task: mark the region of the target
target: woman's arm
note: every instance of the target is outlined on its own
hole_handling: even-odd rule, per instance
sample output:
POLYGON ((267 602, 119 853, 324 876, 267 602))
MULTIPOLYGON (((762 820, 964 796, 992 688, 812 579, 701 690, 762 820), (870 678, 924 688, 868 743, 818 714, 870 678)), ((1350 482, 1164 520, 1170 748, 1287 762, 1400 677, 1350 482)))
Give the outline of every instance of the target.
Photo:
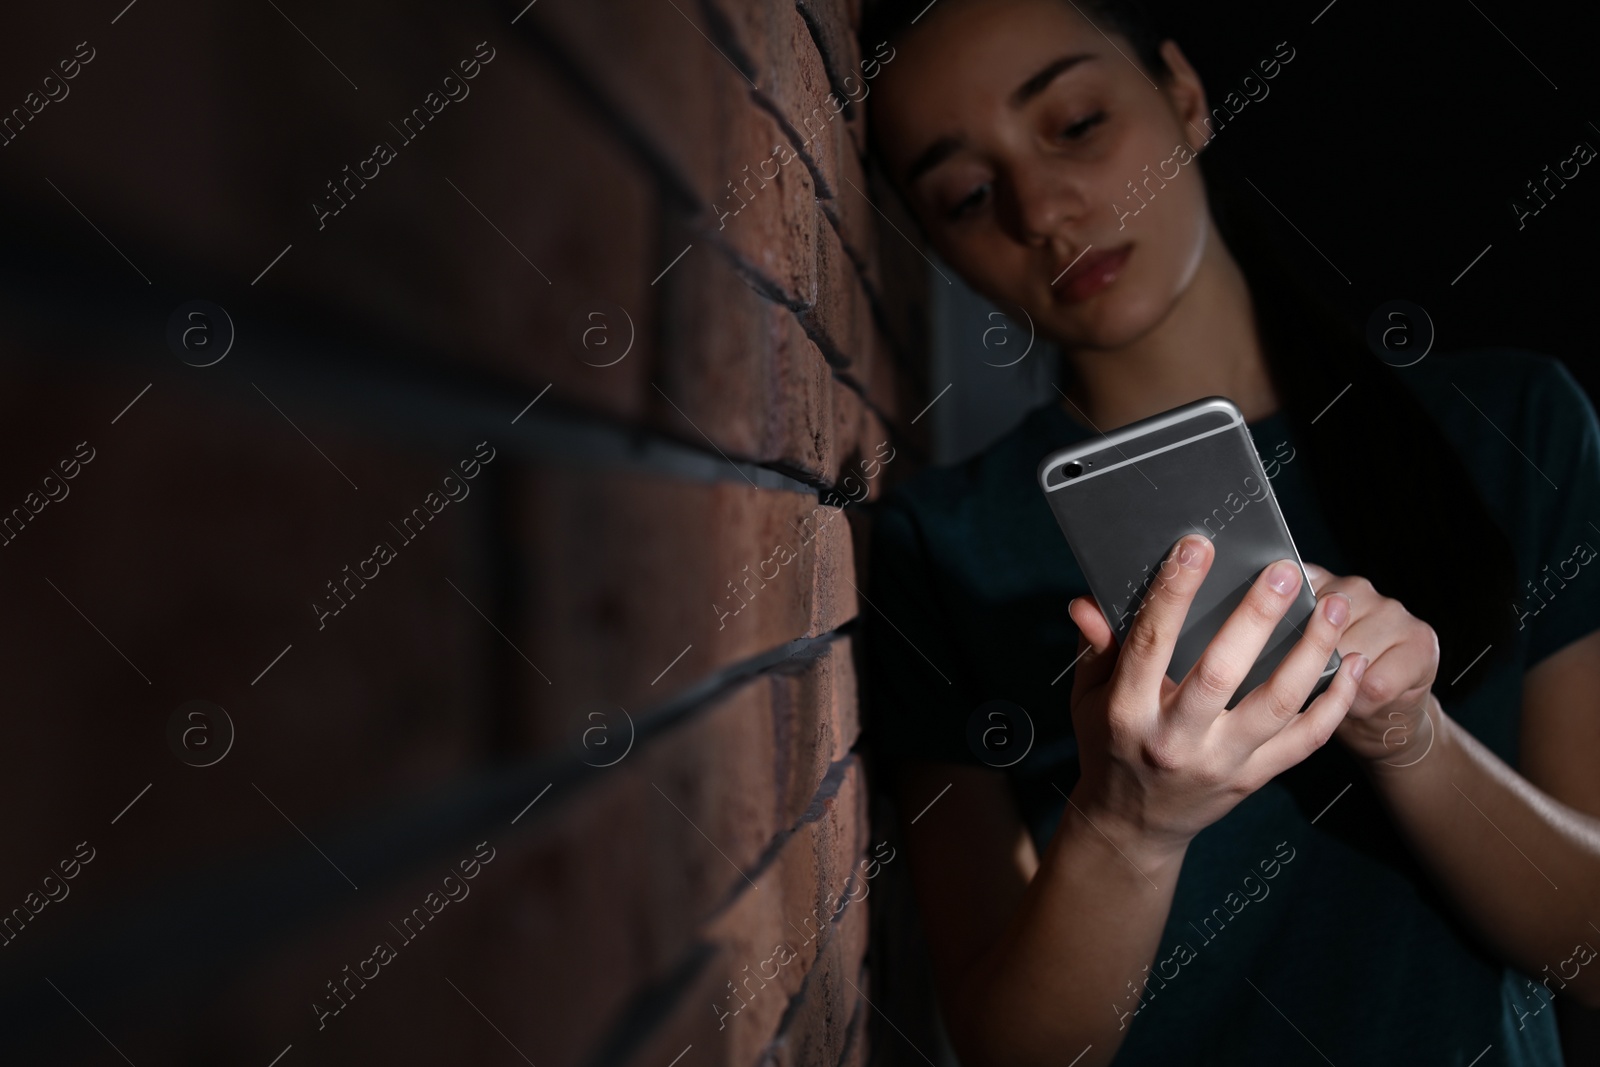
POLYGON ((1527 779, 1553 797, 1585 814, 1600 817, 1600 722, 1600 631, 1572 642, 1539 662, 1525 674, 1521 718, 1519 769, 1527 779))
POLYGON ((1152 853, 1127 840, 1114 847, 1070 804, 1041 862, 1001 772, 949 764, 910 764, 900 772, 898 796, 908 819, 908 851, 936 985, 951 1041, 965 1067, 1054 1063, 1063 1067, 1088 1048, 1077 1067, 1106 1063, 1119 1047, 1138 1004, 1147 966, 1153 966, 1185 849, 1152 853))
POLYGON ((1368 762, 1369 776, 1408 837, 1450 895, 1488 942, 1552 994, 1562 993, 1587 1006, 1600 1008, 1600 930, 1593 924, 1600 919, 1600 820, 1581 809, 1595 810, 1594 789, 1600 757, 1592 725, 1600 716, 1600 635, 1591 635, 1540 664, 1529 676, 1523 710, 1524 736, 1533 742, 1526 762, 1537 769, 1537 783, 1521 776, 1445 714, 1430 693, 1427 707, 1434 729, 1433 750, 1411 767, 1368 762), (1585 720, 1587 729, 1564 729, 1561 723, 1585 720), (1540 789, 1547 782, 1561 793, 1540 789))
POLYGON ((1225 713, 1225 702, 1240 685, 1299 588, 1300 570, 1288 559, 1262 572, 1180 685, 1164 676, 1183 621, 1215 555, 1209 539, 1191 534, 1179 542, 1153 582, 1121 647, 1103 615, 1087 596, 1068 604, 1081 636, 1070 703, 1081 773, 1043 858, 1036 862, 1002 778, 972 769, 962 778, 935 764, 910 773, 901 780, 912 870, 951 1039, 968 1067, 1092 1066, 1108 1063, 1125 1035, 1156 953, 1188 842, 1266 782, 1325 743, 1346 714, 1367 659, 1349 655, 1324 693, 1299 713, 1351 617, 1348 598, 1329 595, 1306 623, 1303 635, 1268 680, 1225 713))
POLYGON ((1358 578, 1339 578, 1308 563, 1318 594, 1335 589, 1352 597, 1356 618, 1341 643, 1374 658, 1340 736, 1363 760, 1368 776, 1404 833, 1441 886, 1489 945, 1547 989, 1590 1007, 1600 1007, 1600 802, 1596 771, 1600 761, 1600 632, 1577 641, 1539 663, 1524 679, 1521 761, 1528 770, 1526 779, 1445 714, 1431 691, 1438 646, 1431 630, 1358 578), (1404 730, 1404 745, 1382 744, 1379 731, 1404 730))

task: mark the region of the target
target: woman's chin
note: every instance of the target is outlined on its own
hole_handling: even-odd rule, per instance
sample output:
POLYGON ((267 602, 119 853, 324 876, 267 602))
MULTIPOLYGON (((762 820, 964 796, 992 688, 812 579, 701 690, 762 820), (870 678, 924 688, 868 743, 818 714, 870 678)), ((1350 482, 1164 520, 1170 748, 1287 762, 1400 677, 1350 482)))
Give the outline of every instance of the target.
POLYGON ((1120 348, 1132 343, 1150 331, 1162 319, 1163 309, 1148 299, 1130 298, 1128 293, 1118 293, 1115 286, 1092 299, 1057 309, 1051 320, 1051 331, 1059 344, 1069 348, 1108 350, 1120 348))

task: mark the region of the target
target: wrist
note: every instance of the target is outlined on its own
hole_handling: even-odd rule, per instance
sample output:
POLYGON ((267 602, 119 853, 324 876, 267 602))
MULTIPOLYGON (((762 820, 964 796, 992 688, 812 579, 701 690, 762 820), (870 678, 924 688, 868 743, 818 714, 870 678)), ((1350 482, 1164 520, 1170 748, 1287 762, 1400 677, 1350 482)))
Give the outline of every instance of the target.
POLYGON ((1098 806, 1086 796, 1081 784, 1074 790, 1063 813, 1061 828, 1086 849, 1101 853, 1109 863, 1139 872, 1134 876, 1142 885, 1146 879, 1160 884, 1166 874, 1174 881, 1188 848, 1190 837, 1157 832, 1134 823, 1098 806))
POLYGON ((1410 730, 1405 745, 1362 760, 1364 767, 1375 783, 1407 781, 1415 781, 1430 776, 1447 762, 1446 755, 1452 744, 1453 721, 1446 714, 1431 690, 1423 698, 1414 729, 1410 730))

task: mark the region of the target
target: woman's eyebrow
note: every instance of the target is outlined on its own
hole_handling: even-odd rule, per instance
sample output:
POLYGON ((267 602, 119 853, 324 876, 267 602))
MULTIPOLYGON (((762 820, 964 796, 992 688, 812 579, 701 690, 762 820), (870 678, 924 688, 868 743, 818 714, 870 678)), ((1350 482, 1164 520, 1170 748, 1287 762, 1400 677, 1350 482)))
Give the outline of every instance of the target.
POLYGON ((939 138, 919 155, 909 167, 903 184, 909 188, 924 174, 959 150, 963 143, 961 139, 951 135, 946 135, 939 138))
POLYGON ((1043 91, 1055 78, 1078 64, 1098 57, 1093 52, 1061 56, 1052 61, 1020 85, 1011 95, 1008 102, 1012 108, 1019 108, 1043 91))
MULTIPOLYGON (((1044 91, 1055 79, 1078 64, 1099 58, 1095 53, 1081 53, 1061 56, 1051 61, 1015 89, 1008 99, 1008 104, 1014 109, 1021 107, 1044 91)), ((959 150, 964 142, 958 137, 947 135, 938 139, 920 154, 907 169, 904 183, 908 188, 924 174, 959 150)))

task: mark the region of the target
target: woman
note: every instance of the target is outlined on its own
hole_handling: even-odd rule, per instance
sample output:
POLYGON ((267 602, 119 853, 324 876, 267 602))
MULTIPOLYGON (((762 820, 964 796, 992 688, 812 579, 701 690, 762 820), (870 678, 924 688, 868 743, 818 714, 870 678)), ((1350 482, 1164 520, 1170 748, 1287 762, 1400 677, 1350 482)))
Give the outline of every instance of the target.
MULTIPOLYGON (((1600 429, 1586 397, 1556 360, 1526 352, 1468 352, 1391 369, 1293 287, 1237 211, 1213 210, 1195 158, 1240 104, 1214 105, 1176 42, 1147 36, 1124 5, 1083 0, 894 0, 869 11, 862 42, 895 46, 868 99, 875 153, 933 249, 1001 308, 1020 307, 1065 353, 1063 394, 970 462, 924 472, 885 497, 876 519, 864 624, 869 734, 894 775, 936 987, 952 1042, 964 1064, 1559 1064, 1552 998, 1600 1006, 1600 809, 1600 571, 1600 429), (1320 603, 1295 650, 1269 682, 1222 710, 1302 580, 1296 567, 1268 568, 1180 686, 1163 677, 1178 627, 1215 551, 1203 536, 1180 542, 1119 649, 1033 479, 1038 460, 1054 449, 1211 393, 1229 396, 1244 412, 1320 603), (1345 658, 1329 689, 1297 716, 1332 648, 1345 658), (998 758, 988 726, 997 707, 1013 708, 1011 746, 998 758)), ((1284 44, 1250 73, 1256 82, 1279 75, 1294 52, 1284 44)))

